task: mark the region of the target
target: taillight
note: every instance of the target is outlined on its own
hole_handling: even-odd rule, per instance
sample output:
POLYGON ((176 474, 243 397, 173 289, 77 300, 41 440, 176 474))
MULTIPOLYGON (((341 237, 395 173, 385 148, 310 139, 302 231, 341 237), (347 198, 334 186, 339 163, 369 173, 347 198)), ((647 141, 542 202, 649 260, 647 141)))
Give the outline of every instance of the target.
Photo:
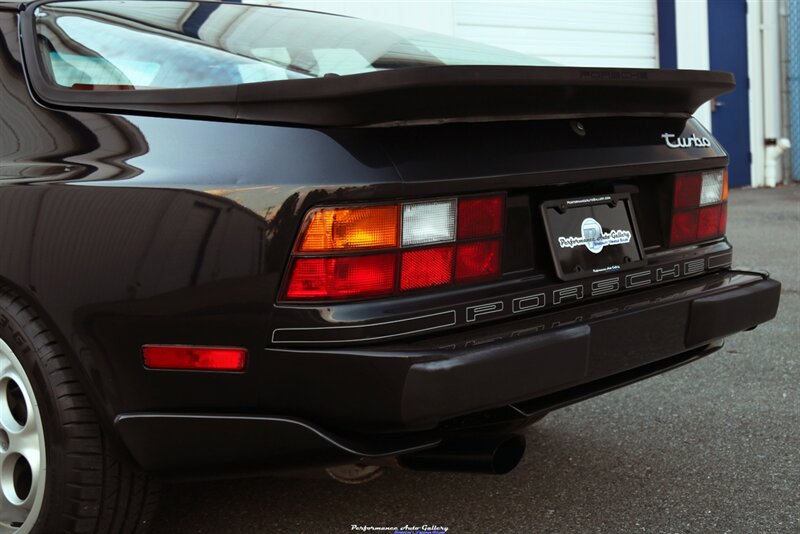
POLYGON ((377 296, 391 294, 394 290, 396 261, 393 253, 357 256, 320 258, 297 258, 294 262, 287 291, 288 298, 304 299, 349 298, 355 296, 377 296))
POLYGON ((426 248, 401 252, 401 265, 400 288, 403 291, 446 285, 453 280, 453 266, 454 246, 443 246, 441 247, 426 248))
POLYGON ((500 272, 500 261, 501 247, 500 240, 487 240, 468 243, 458 245, 457 250, 455 275, 456 279, 464 281, 471 280, 482 280, 497 277, 500 272))
POLYGON ((472 198, 460 199, 459 204, 458 235, 459 239, 496 235, 502 232, 504 201, 503 197, 490 197, 486 198, 472 198))
POLYGON ((385 296, 423 289, 498 279, 501 275, 501 260, 505 205, 505 195, 495 195, 370 206, 317 208, 308 213, 295 246, 283 292, 283 300, 343 300, 385 296))
POLYGON ((728 171, 720 169, 711 171, 677 175, 674 182, 671 225, 669 239, 669 246, 674 247, 719 237, 725 234, 727 215, 728 171))
POLYGON ((302 252, 328 252, 342 250, 351 250, 393 247, 397 246, 398 234, 398 206, 380 206, 365 208, 343 209, 320 209, 313 212, 309 219, 302 239, 298 241, 297 251, 302 252))

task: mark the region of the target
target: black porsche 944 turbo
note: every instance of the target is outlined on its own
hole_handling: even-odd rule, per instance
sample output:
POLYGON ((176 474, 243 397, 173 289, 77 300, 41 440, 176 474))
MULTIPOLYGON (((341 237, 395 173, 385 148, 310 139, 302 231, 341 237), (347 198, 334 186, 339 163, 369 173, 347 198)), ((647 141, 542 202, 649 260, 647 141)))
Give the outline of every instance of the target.
POLYGON ((727 154, 692 114, 704 102, 735 87, 731 74, 712 72, 557 67, 532 57, 458 39, 333 15, 236 3, 106 0, 25 2, 0 0, 0 532, 139 532, 151 521, 163 477, 238 475, 308 467, 353 466, 354 477, 374 465, 393 464, 415 469, 502 473, 513 469, 525 451, 521 430, 553 410, 694 361, 719 349, 725 337, 770 320, 776 313, 781 285, 766 273, 736 270, 726 236, 727 154))

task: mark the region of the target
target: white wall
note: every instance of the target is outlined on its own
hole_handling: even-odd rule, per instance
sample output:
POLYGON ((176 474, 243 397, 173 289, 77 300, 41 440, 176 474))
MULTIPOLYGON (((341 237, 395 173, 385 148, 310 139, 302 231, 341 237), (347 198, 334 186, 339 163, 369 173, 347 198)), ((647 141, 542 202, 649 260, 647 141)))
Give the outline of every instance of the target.
POLYGON ((330 12, 427 30, 459 37, 521 52, 565 65, 637 67, 658 67, 656 31, 655 0, 534 0, 520 1, 468 0, 401 1, 393 0, 279 0, 268 3, 275 5, 330 12))
POLYGON ((352 1, 342 0, 282 0, 269 2, 274 5, 334 13, 420 29, 450 35, 454 34, 454 12, 452 0, 427 1, 409 0, 405 1, 393 0, 352 1))
POLYGON ((781 86, 781 62, 779 46, 779 25, 780 17, 779 4, 772 0, 748 0, 747 29, 748 57, 748 76, 750 80, 749 102, 750 114, 750 139, 752 159, 751 170, 751 180, 754 187, 767 186, 772 188, 783 181, 783 169, 776 157, 775 148, 766 148, 765 138, 779 139, 782 133, 781 86), (766 172, 772 163, 772 173, 766 172))
MULTIPOLYGON (((654 0, 534 0, 511 2, 498 2, 463 0, 404 1, 392 0, 277 0, 269 4, 331 12, 458 36, 528 53, 563 64, 604 66, 657 67, 658 62, 654 0), (618 21, 619 33, 592 30, 593 25, 599 25, 608 18, 618 21)), ((676 0, 676 35, 678 68, 705 70, 710 68, 707 0, 676 0)), ((694 115, 711 131, 711 104, 704 104, 694 115)))
MULTIPOLYGON (((780 47, 780 4, 776 1, 761 1, 762 70, 763 96, 760 103, 762 107, 763 133, 764 138, 779 140, 783 132, 783 120, 781 96, 782 71, 780 47)), ((780 159, 780 152, 774 147, 765 147, 765 156, 763 186, 774 187, 783 181, 780 159)), ((758 104, 751 101, 751 107, 758 104)))
POLYGON ((763 186, 764 182, 765 149, 764 144, 763 98, 762 33, 760 0, 747 0, 748 7, 747 20, 748 76, 750 80, 749 101, 750 146, 752 159, 751 164, 751 184, 755 187, 763 186))
MULTIPOLYGON (((710 70, 710 62, 708 20, 708 7, 707 0, 678 0, 675 4, 677 56, 677 68, 684 69, 710 70)), ((695 116, 707 129, 711 130, 711 113, 710 104, 706 103, 697 110, 695 116)))
POLYGON ((557 64, 575 66, 653 68, 658 66, 657 20, 655 0, 538 0, 534 1, 454 0, 455 10, 456 36, 514 50, 551 61, 557 64))

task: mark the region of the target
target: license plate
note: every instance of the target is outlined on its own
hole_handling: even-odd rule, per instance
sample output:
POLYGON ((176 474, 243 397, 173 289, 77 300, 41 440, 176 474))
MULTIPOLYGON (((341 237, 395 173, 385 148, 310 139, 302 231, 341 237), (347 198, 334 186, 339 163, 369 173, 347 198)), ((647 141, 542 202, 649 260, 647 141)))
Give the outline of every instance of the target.
POLYGON ((571 280, 600 274, 626 270, 638 267, 646 263, 630 195, 625 193, 550 201, 543 203, 541 207, 557 274, 563 280, 571 280))

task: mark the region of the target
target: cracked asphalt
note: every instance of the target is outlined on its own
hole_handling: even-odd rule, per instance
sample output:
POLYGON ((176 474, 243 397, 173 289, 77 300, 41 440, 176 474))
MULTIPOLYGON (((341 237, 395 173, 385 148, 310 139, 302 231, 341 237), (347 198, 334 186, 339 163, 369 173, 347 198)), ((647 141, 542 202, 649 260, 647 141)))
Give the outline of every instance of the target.
POLYGON ((527 432, 528 450, 520 467, 505 477, 421 473, 393 470, 368 485, 346 486, 324 478, 267 478, 168 485, 154 533, 351 533, 351 525, 441 525, 456 533, 609 532, 704 533, 741 532, 800 533, 800 208, 800 185, 768 190, 733 190, 730 195, 728 235, 734 246, 734 266, 767 269, 784 285, 778 318, 754 331, 731 336, 722 351, 690 365, 551 414, 527 432))

